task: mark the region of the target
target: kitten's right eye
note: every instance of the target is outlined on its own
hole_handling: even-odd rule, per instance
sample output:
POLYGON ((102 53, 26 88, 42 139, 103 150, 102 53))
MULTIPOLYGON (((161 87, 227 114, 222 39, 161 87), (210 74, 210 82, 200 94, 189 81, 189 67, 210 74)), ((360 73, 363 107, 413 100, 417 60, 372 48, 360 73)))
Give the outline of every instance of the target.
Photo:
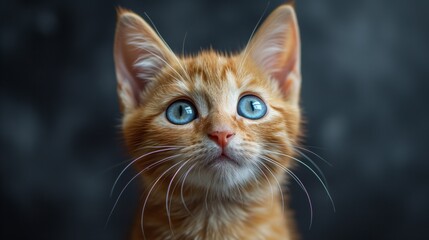
POLYGON ((183 125, 188 123, 192 121, 197 118, 197 112, 194 106, 191 102, 184 100, 179 100, 174 102, 167 108, 166 113, 166 118, 172 123, 178 125, 183 125))

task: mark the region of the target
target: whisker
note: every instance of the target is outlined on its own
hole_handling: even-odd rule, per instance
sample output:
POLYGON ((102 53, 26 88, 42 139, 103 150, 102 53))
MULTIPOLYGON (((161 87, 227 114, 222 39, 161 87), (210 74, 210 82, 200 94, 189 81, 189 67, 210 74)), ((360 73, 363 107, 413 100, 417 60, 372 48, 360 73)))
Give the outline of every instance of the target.
POLYGON ((303 183, 295 173, 292 172, 294 171, 287 169, 285 169, 288 174, 297 182, 305 193, 307 197, 309 203, 310 211, 310 218, 309 229, 311 229, 313 221, 313 207, 311 199, 309 193, 303 183))
POLYGON ((152 185, 152 186, 149 191, 144 202, 141 214, 141 228, 144 239, 146 239, 144 232, 144 213, 147 202, 152 191, 161 178, 169 171, 181 163, 182 162, 177 162, 179 163, 176 163, 163 172, 156 180, 152 185))
POLYGON ((153 148, 155 149, 162 148, 184 148, 187 146, 173 145, 159 145, 155 146, 145 146, 138 149, 142 149, 153 148))
MULTIPOLYGON (((313 161, 310 157, 298 149, 306 149, 299 146, 293 146, 295 151, 303 157, 310 162, 310 164, 314 166, 320 175, 323 180, 325 185, 328 187, 328 182, 325 176, 325 175, 321 169, 317 164, 317 163, 313 161)), ((331 167, 332 165, 324 159, 319 156, 319 158, 320 158, 325 161, 325 163, 329 164, 331 167)), ((270 143, 269 145, 271 145, 270 143)))
POLYGON ((208 212, 209 210, 208 208, 208 204, 207 200, 208 202, 208 197, 209 191, 211 187, 212 183, 210 181, 209 185, 206 190, 205 197, 205 207, 208 212))
POLYGON ((326 160, 322 157, 316 153, 310 150, 303 147, 298 146, 294 146, 294 148, 297 148, 310 153, 314 155, 323 161, 328 165, 332 167, 333 166, 330 162, 326 160))
POLYGON ((284 198, 282 188, 280 185, 280 184, 277 179, 273 172, 271 171, 267 165, 262 162, 260 162, 262 165, 263 166, 268 170, 273 177, 276 182, 278 187, 280 191, 281 198, 282 204, 282 211, 284 212, 285 207, 284 206, 284 198))
POLYGON ((185 43, 187 36, 187 31, 184 36, 184 38, 182 44, 182 55, 184 58, 185 54, 184 55, 185 50, 184 52, 185 47, 185 43))
POLYGON ((190 160, 187 160, 178 168, 172 177, 168 186, 166 194, 165 204, 168 219, 169 223, 170 230, 173 236, 174 236, 174 232, 173 232, 171 219, 170 212, 169 203, 168 201, 170 189, 175 177, 180 171, 190 160))
POLYGON ((292 156, 285 154, 268 150, 265 150, 266 152, 275 154, 287 157, 296 161, 302 164, 303 165, 314 174, 319 181, 322 185, 330 200, 333 208, 334 213, 336 210, 334 202, 328 189, 322 180, 316 172, 310 167, 307 164, 300 160, 292 156))
POLYGON ((237 190, 242 203, 246 202, 244 200, 244 198, 242 192, 242 188, 241 190, 242 185, 241 184, 237 184, 237 190))
POLYGON ((106 227, 108 223, 123 193, 132 181, 139 176, 145 171, 155 166, 172 159, 173 158, 174 158, 181 155, 182 154, 179 154, 164 158, 148 166, 133 176, 127 183, 123 188, 119 194, 110 212, 105 225, 106 227))
POLYGON ((192 215, 191 211, 188 208, 185 202, 183 194, 184 184, 188 175, 193 168, 194 168, 197 163, 194 163, 186 172, 182 181, 181 186, 180 192, 181 198, 182 203, 185 208, 190 215, 192 215))
POLYGON ((309 203, 310 211, 310 221, 309 228, 311 229, 312 224, 313 220, 313 208, 311 199, 309 194, 306 188, 303 183, 296 174, 294 174, 292 170, 291 170, 279 163, 268 157, 261 157, 262 159, 267 161, 271 163, 276 165, 288 173, 298 184, 304 192, 306 195, 309 203))
POLYGON ((317 146, 313 145, 300 144, 299 146, 306 147, 314 149, 322 150, 326 150, 326 147, 317 146))
MULTIPOLYGON (((184 175, 183 173, 178 179, 174 185, 171 191, 172 195, 174 193, 177 187, 183 178, 183 174, 184 175)), ((173 203, 173 199, 171 196, 169 200, 169 205, 168 205, 171 210, 172 201, 173 203)))
POLYGON ((268 178, 264 171, 256 164, 253 166, 256 166, 259 170, 264 176, 267 182, 271 189, 271 204, 275 203, 274 202, 274 190, 271 184, 271 183, 268 178))
MULTIPOLYGON (((162 62, 167 66, 180 78, 185 78, 178 72, 162 57, 150 50, 146 44, 141 44, 144 42, 142 38, 143 37, 138 34, 130 34, 131 38, 132 36, 132 41, 130 41, 130 44, 135 46, 138 48, 143 49, 157 59, 162 62)), ((179 61, 168 45, 162 38, 158 31, 158 34, 160 37, 162 41, 164 41, 166 47, 170 50, 172 54, 171 55, 175 57, 179 64, 180 65, 179 61)), ((146 57, 146 53, 145 55, 139 58, 135 61, 134 66, 138 66, 141 65, 141 59, 146 57)), ((159 70, 160 70, 163 69, 158 66, 152 66, 159 70)), ((176 78, 172 76, 173 78, 177 80, 176 78)), ((155 30, 157 31, 156 27, 155 30)))
POLYGON ((163 149, 157 150, 144 154, 130 162, 120 173, 116 179, 114 183, 110 192, 110 198, 113 194, 113 192, 116 185, 118 181, 125 171, 133 164, 137 161, 143 158, 144 157, 148 156, 152 154, 168 151, 178 149, 176 148, 165 148, 167 149, 163 149))
MULTIPOLYGON (((182 57, 185 58, 185 42, 187 38, 187 31, 184 36, 184 38, 182 44, 182 57)), ((188 81, 190 77, 189 76, 188 70, 186 66, 186 64, 181 68, 184 68, 185 73, 188 77, 188 81)))
MULTIPOLYGON (((253 181, 249 181, 250 184, 259 186, 260 184, 261 186, 261 183, 258 178, 257 175, 258 171, 256 174, 254 171, 254 170, 249 168, 249 172, 252 174, 253 178, 254 181, 252 182, 253 181)), ((256 164, 253 164, 253 166, 258 167, 256 164)))
MULTIPOLYGON (((147 49, 144 50, 148 52, 151 54, 151 55, 157 58, 161 61, 167 66, 175 73, 177 74, 177 77, 182 78, 184 78, 180 73, 175 70, 177 69, 175 69, 166 61, 161 57, 155 53, 147 49)), ((136 63, 139 64, 137 63, 141 60, 139 59, 137 59, 136 63)), ((160 69, 159 67, 158 69, 160 69)))
MULTIPOLYGON (((185 70, 183 66, 178 58, 173 52, 173 51, 166 41, 164 39, 156 27, 154 23, 147 13, 146 12, 144 13, 149 20, 153 26, 156 32, 161 39, 165 45, 170 51, 174 57, 174 58, 181 68, 183 72, 186 76, 189 82, 190 80, 191 82, 189 74, 185 70)), ((178 75, 182 77, 184 77, 180 75, 180 74, 178 75)))
POLYGON ((271 2, 267 2, 267 4, 264 10, 256 24, 252 31, 252 32, 248 40, 245 48, 243 52, 244 56, 241 60, 240 63, 239 68, 239 72, 241 72, 242 68, 242 67, 244 63, 247 58, 248 54, 248 48, 249 44, 251 41, 254 35, 264 16, 265 15, 270 3, 271 2))
POLYGON ((98 173, 96 173, 102 175, 120 166, 125 164, 126 163, 132 161, 130 160, 125 160, 106 168, 102 170, 98 173))
MULTIPOLYGON (((118 163, 106 168, 99 173, 99 174, 103 174, 109 172, 109 171, 118 167, 128 162, 133 161, 131 160, 126 160, 119 163, 118 163)), ((170 145, 161 145, 159 146, 147 146, 139 148, 139 149, 156 148, 154 149, 163 148, 178 148, 185 147, 187 146, 170 145)))
POLYGON ((315 162, 309 157, 301 151, 299 149, 295 149, 295 151, 296 151, 302 156, 310 162, 316 169, 319 173, 323 179, 325 184, 328 186, 327 180, 323 172, 315 162))

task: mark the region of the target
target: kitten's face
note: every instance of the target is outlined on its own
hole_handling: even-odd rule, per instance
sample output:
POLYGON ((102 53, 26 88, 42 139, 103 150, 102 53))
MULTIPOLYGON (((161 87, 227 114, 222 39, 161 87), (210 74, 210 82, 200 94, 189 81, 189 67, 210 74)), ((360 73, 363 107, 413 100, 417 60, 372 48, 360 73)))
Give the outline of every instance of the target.
MULTIPOLYGON (((211 51, 201 53, 195 57, 179 58, 173 55, 159 40, 150 28, 130 13, 121 13, 129 15, 121 29, 118 29, 115 52, 119 87, 119 93, 124 113, 123 127, 125 139, 131 153, 136 157, 149 154, 135 163, 147 181, 151 182, 162 176, 183 180, 186 175, 186 185, 226 193, 235 187, 243 187, 268 182, 273 178, 280 178, 285 168, 290 167, 293 154, 293 145, 297 143, 300 121, 300 113, 298 105, 299 83, 299 49, 296 31, 285 20, 296 21, 289 8, 269 18, 243 53, 232 56, 224 56, 211 51), (125 27, 133 24, 142 24, 135 33, 125 27), (280 37, 275 34, 282 30, 280 37), (128 46, 135 50, 126 50, 128 46)), ((160 184, 168 184, 170 180, 160 184)), ((122 27, 119 21, 118 28, 122 27)))
MULTIPOLYGON (((187 162, 187 167, 195 165, 194 169, 187 178, 194 184, 219 188, 227 188, 238 185, 243 185, 247 182, 263 180, 262 170, 266 170, 264 164, 275 169, 279 168, 263 158, 274 159, 289 168, 289 159, 284 156, 279 156, 271 152, 291 155, 291 144, 295 143, 299 118, 299 110, 285 101, 276 83, 271 81, 264 75, 247 65, 239 72, 240 58, 234 57, 228 58, 222 57, 210 52, 181 62, 186 72, 185 74, 180 68, 168 69, 156 78, 142 97, 146 100, 144 104, 136 109, 127 116, 124 126, 126 139, 133 150, 147 146, 182 146, 176 150, 172 150, 168 155, 182 154, 165 165, 170 166, 179 161, 183 163, 187 162), (252 112, 252 101, 264 109, 256 109, 252 112), (226 132, 228 136, 212 136, 217 132, 226 132), (176 122, 180 116, 188 122, 183 124, 176 122), (186 114, 187 106, 194 113, 186 114), (176 70, 182 76, 173 77, 176 70), (222 137, 227 141, 223 144, 219 143, 222 137), (259 119, 251 119, 256 115, 259 119)), ((155 149, 147 148, 144 152, 155 149)))

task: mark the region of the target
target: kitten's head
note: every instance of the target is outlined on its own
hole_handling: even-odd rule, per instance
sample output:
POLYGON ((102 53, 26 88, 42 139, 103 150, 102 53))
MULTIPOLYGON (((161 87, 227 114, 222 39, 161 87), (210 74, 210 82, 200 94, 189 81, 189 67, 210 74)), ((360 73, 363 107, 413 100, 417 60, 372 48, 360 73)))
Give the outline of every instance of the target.
POLYGON ((176 56, 148 24, 137 15, 129 11, 119 10, 114 49, 119 100, 123 114, 123 127, 124 137, 131 154, 137 158, 135 165, 149 184, 163 177, 174 181, 160 181, 158 184, 167 186, 170 182, 185 180, 185 187, 211 190, 228 195, 234 187, 264 186, 276 179, 281 179, 285 169, 291 166, 294 146, 298 140, 300 132, 300 111, 299 106, 300 78, 300 47, 298 27, 294 10, 291 6, 285 5, 275 10, 262 25, 242 52, 236 55, 220 54, 213 51, 204 51, 192 57, 176 56))

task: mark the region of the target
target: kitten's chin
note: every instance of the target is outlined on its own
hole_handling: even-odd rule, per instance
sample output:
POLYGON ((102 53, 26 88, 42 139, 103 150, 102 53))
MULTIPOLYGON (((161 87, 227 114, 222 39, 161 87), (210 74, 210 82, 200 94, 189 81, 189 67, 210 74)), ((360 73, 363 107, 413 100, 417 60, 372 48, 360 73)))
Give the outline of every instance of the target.
POLYGON ((245 185, 254 179, 254 169, 247 164, 240 163, 239 161, 233 159, 226 156, 220 156, 200 166, 198 171, 194 174, 189 174, 189 183, 196 186, 206 189, 210 189, 214 192, 218 192, 224 194, 231 190, 241 186, 241 187, 245 185))
POLYGON ((242 167, 242 164, 238 161, 224 154, 221 154, 221 155, 213 159, 207 163, 207 167, 210 168, 214 168, 214 169, 226 167, 242 167))

